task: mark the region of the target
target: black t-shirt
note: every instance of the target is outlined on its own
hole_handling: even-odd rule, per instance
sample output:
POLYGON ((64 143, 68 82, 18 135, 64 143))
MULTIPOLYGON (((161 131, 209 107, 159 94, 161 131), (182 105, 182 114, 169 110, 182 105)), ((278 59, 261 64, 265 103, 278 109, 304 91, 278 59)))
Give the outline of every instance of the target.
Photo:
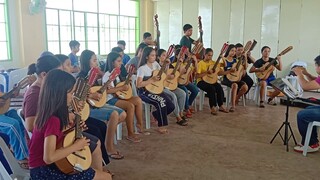
POLYGON ((191 48, 192 44, 194 41, 191 37, 183 36, 180 41, 180 45, 183 46, 185 46, 189 49, 190 53, 192 49, 191 48))
MULTIPOLYGON (((261 58, 257 60, 256 60, 254 64, 253 65, 254 67, 259 68, 263 66, 266 62, 267 61, 265 61, 261 58)), ((270 58, 270 56, 268 62, 270 62, 274 60, 274 58, 270 58)), ((275 67, 278 63, 276 60, 274 63, 274 65, 275 67)), ((272 76, 273 76, 273 72, 269 75, 272 76)))

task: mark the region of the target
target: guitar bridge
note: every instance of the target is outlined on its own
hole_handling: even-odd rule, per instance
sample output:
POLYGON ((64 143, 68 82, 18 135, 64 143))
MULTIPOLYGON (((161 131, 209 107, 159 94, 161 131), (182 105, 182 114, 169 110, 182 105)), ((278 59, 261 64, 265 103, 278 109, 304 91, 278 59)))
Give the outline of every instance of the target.
POLYGON ((81 165, 79 164, 75 164, 73 168, 75 168, 73 169, 79 172, 83 172, 83 169, 81 165))
POLYGON ((237 76, 231 73, 229 74, 232 76, 237 77, 237 76))

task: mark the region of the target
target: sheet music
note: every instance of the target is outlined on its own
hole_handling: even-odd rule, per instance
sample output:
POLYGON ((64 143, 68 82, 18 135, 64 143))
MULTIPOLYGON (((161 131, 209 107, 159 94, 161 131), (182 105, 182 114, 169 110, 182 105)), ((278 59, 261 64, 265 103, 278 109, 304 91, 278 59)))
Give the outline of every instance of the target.
POLYGON ((287 96, 292 99, 294 99, 298 97, 299 96, 299 92, 295 89, 287 79, 283 78, 279 78, 271 82, 271 83, 274 87, 278 89, 282 92, 287 96))

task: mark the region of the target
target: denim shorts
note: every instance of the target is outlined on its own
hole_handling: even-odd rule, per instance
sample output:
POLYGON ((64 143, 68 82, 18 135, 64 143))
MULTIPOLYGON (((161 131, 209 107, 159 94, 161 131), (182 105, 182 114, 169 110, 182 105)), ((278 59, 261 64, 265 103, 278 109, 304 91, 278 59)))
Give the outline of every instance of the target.
POLYGON ((107 121, 109 120, 111 115, 114 111, 118 112, 119 116, 124 110, 121 109, 117 107, 109 105, 105 105, 101 108, 91 108, 90 110, 90 114, 89 116, 93 118, 98 119, 102 121, 107 121))
POLYGON ((115 106, 116 103, 119 99, 115 97, 114 97, 108 101, 107 104, 114 106, 115 106))

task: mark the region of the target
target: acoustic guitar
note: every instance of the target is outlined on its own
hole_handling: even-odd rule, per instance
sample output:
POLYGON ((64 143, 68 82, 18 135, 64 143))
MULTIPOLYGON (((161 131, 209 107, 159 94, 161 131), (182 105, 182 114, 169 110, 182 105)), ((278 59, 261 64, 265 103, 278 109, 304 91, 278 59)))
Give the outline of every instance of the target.
POLYGON ((219 63, 224 53, 225 53, 229 46, 228 42, 224 44, 220 52, 219 56, 216 61, 215 64, 209 66, 207 71, 211 70, 214 72, 210 74, 207 73, 205 76, 202 77, 203 81, 204 81, 210 84, 215 84, 217 82, 218 78, 218 74, 220 70, 220 66, 219 63))
POLYGON ((85 79, 83 78, 79 78, 76 80, 80 82, 76 82, 78 87, 76 87, 77 94, 82 94, 82 96, 78 98, 75 95, 76 100, 79 101, 83 102, 84 105, 82 109, 79 109, 79 114, 81 115, 81 119, 82 121, 86 121, 88 118, 90 114, 90 107, 88 103, 86 102, 87 98, 87 95, 89 92, 90 87, 92 87, 96 80, 100 71, 99 70, 98 68, 92 68, 89 72, 87 77, 85 79))
POLYGON ((28 76, 27 76, 17 83, 17 85, 10 91, 6 93, 1 93, 0 91, 0 99, 3 103, 2 107, 1 105, 0 108, 0 114, 3 114, 7 112, 10 107, 10 101, 15 95, 15 94, 19 92, 19 90, 24 88, 36 81, 36 79, 37 79, 35 75, 30 75, 28 76))
POLYGON ((106 104, 107 100, 107 94, 106 90, 110 84, 112 82, 120 75, 121 71, 121 69, 119 68, 114 68, 111 73, 107 82, 104 83, 103 86, 95 86, 90 88, 90 92, 93 93, 97 92, 103 95, 102 96, 100 99, 101 100, 89 99, 89 103, 93 106, 99 108, 103 107, 106 104))
POLYGON ((135 66, 132 64, 127 67, 128 74, 126 80, 117 84, 116 87, 122 87, 120 86, 128 85, 129 87, 127 91, 117 91, 116 94, 120 99, 124 99, 125 100, 130 99, 133 95, 132 88, 130 84, 131 78, 133 74, 135 71, 135 66))
MULTIPOLYGON (((152 73, 152 77, 149 78, 157 77, 161 78, 158 81, 154 82, 151 83, 146 86, 145 87, 146 90, 153 94, 159 94, 163 92, 164 88, 164 82, 167 76, 164 72, 165 72, 166 66, 168 62, 166 61, 165 60, 160 70, 154 70, 152 73)), ((171 57, 174 51, 174 46, 172 45, 170 45, 167 51, 167 52, 166 58, 171 57)))
POLYGON ((154 21, 157 33, 156 40, 156 49, 159 50, 160 48, 160 34, 159 25, 158 18, 158 14, 155 14, 154 17, 154 21))
POLYGON ((186 56, 184 55, 188 52, 188 48, 185 46, 183 46, 180 51, 177 60, 178 58, 176 65, 173 70, 172 68, 167 70, 167 74, 172 75, 174 75, 174 77, 173 79, 169 79, 167 78, 164 82, 164 87, 172 91, 176 89, 178 86, 178 79, 180 76, 180 72, 178 70, 180 67, 180 62, 181 64, 180 58, 186 56))
POLYGON ((244 54, 248 54, 246 53, 250 50, 252 43, 251 41, 248 41, 245 46, 244 49, 243 53, 242 53, 240 58, 238 60, 236 64, 235 62, 232 66, 235 70, 235 71, 226 75, 228 79, 232 82, 239 82, 241 79, 245 74, 245 70, 243 64, 245 60, 244 58, 244 54))
MULTIPOLYGON (((56 162, 55 163, 59 170, 66 174, 75 174, 81 172, 90 168, 92 162, 92 158, 91 153, 89 146, 85 146, 84 149, 72 153, 66 157, 56 162)), ((81 115, 79 114, 79 110, 76 103, 75 99, 73 99, 72 102, 71 109, 70 109, 75 115, 75 127, 68 130, 64 132, 64 139, 57 145, 57 149, 67 147, 71 145, 78 139, 83 138, 82 132, 82 128, 80 126, 81 119, 81 115)), ((83 91, 76 89, 74 96, 76 99, 80 99, 87 94, 83 94, 82 95, 83 91), (76 94, 79 93, 81 94, 76 94)), ((78 83, 85 83, 81 81, 77 81, 77 83, 76 87, 82 87, 82 85, 78 85, 78 83)))
MULTIPOLYGON (((262 72, 255 72, 255 73, 257 77, 258 78, 262 80, 266 80, 273 71, 274 71, 275 67, 275 63, 277 59, 277 57, 275 58, 270 62, 266 62, 261 68, 264 68, 264 71, 262 72)), ((293 46, 290 46, 288 47, 281 52, 278 56, 280 56, 284 55, 293 49, 293 46)))
MULTIPOLYGON (((198 54, 203 48, 203 44, 202 43, 198 43, 192 48, 191 52, 188 56, 186 60, 187 64, 182 64, 181 67, 185 69, 185 73, 181 74, 180 75, 178 82, 180 85, 184 85, 188 84, 188 83, 190 79, 191 74, 192 76, 192 71, 191 67, 192 63, 192 55, 198 54)), ((193 79, 192 77, 191 79, 193 79)))

